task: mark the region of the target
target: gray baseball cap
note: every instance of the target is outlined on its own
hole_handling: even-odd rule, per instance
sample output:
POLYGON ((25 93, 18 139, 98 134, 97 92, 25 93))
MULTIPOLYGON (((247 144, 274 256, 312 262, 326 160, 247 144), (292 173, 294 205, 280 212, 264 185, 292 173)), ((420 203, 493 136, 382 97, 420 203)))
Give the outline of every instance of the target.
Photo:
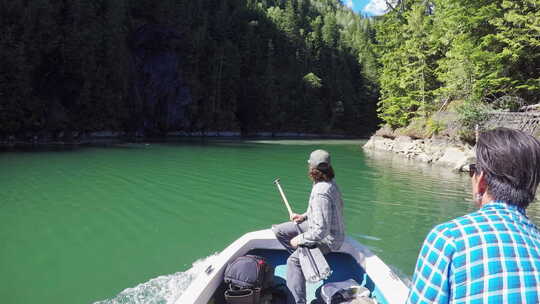
POLYGON ((330 165, 330 155, 327 151, 319 149, 312 152, 308 161, 308 164, 313 168, 317 168, 321 166, 326 167, 330 165))

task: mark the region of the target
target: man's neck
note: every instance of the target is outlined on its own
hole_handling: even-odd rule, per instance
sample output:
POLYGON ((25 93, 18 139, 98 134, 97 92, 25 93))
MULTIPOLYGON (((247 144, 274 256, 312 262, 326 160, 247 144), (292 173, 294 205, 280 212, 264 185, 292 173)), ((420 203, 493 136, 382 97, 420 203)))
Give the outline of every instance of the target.
POLYGON ((481 208, 485 205, 495 200, 494 199, 489 193, 488 193, 486 191, 482 197, 481 203, 479 208, 481 208))

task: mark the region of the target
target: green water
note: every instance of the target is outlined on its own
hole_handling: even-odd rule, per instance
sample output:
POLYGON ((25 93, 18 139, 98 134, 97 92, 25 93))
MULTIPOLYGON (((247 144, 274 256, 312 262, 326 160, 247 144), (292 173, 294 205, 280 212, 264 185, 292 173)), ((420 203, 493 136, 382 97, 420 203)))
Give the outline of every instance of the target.
MULTIPOLYGON (((407 277, 411 275, 418 250, 425 235, 433 225, 473 210, 469 197, 470 182, 466 176, 452 173, 448 170, 412 162, 382 153, 366 155, 360 148, 361 142, 329 142, 291 141, 287 142, 225 142, 149 144, 131 144, 46 151, 0 152, 0 187, 2 194, 0 205, 0 303, 89 303, 108 299, 106 303, 165 303, 174 301, 191 278, 186 271, 196 272, 191 264, 221 250, 245 232, 268 228, 271 224, 285 220, 287 215, 272 181, 279 176, 294 210, 303 211, 306 207, 310 183, 306 176, 306 158, 312 149, 323 148, 331 152, 336 172, 336 179, 342 190, 345 202, 347 233, 368 246, 387 263, 407 277)), ((540 222, 540 212, 535 205, 528 213, 536 222, 540 222)))

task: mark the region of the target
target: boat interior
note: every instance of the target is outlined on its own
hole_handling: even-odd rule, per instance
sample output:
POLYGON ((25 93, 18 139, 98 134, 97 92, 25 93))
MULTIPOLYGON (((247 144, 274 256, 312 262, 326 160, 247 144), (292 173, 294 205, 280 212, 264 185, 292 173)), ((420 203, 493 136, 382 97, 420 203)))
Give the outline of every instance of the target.
MULTIPOLYGON (((325 256, 332 270, 332 275, 326 280, 315 283, 307 283, 306 290, 306 299, 308 304, 325 304, 320 295, 321 288, 325 283, 334 282, 341 282, 349 279, 353 279, 361 285, 369 289, 371 293, 371 298, 375 299, 377 304, 384 304, 388 303, 374 283, 364 270, 353 257, 346 253, 341 253, 333 252, 325 256)), ((274 283, 286 293, 286 283, 287 259, 289 255, 285 250, 265 249, 253 249, 246 254, 258 255, 266 258, 267 262, 274 267, 274 283)), ((227 287, 222 283, 210 300, 209 304, 228 304, 225 300, 224 293, 227 287)), ((283 297, 275 297, 270 300, 262 303, 268 303, 277 304, 285 303, 283 297)))

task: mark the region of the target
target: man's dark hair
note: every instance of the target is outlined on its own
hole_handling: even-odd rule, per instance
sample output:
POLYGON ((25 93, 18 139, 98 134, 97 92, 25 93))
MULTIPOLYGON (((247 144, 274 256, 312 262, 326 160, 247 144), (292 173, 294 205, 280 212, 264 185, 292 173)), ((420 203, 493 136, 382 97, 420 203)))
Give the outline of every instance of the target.
POLYGON ((319 182, 324 181, 328 182, 332 180, 335 176, 334 170, 333 170, 332 166, 327 165, 325 166, 321 166, 317 168, 309 168, 308 172, 308 176, 315 182, 319 182))
POLYGON ((521 131, 505 128, 497 128, 480 134, 476 147, 477 165, 479 172, 484 172, 488 188, 486 189, 494 199, 525 208, 534 200, 537 187, 540 180, 540 142, 532 136, 521 131))

